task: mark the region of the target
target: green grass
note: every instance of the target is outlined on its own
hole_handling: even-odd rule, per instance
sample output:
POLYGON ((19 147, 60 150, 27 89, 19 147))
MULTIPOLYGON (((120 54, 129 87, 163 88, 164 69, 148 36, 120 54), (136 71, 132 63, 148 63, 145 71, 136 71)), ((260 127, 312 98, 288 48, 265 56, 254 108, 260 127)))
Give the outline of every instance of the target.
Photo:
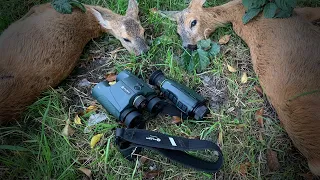
MULTIPOLYGON (((228 92, 228 101, 217 111, 213 111, 211 117, 200 122, 192 121, 185 121, 180 125, 170 125, 171 119, 163 116, 148 121, 147 129, 180 136, 191 137, 199 136, 203 139, 217 141, 219 133, 222 133, 223 140, 224 166, 218 174, 209 174, 192 170, 175 163, 169 163, 167 159, 148 150, 142 154, 154 160, 158 168, 162 172, 158 179, 212 179, 216 178, 231 179, 302 179, 298 174, 308 172, 306 161, 294 148, 280 124, 274 112, 268 103, 255 92, 254 86, 258 84, 258 80, 253 71, 248 48, 232 30, 230 25, 216 31, 211 37, 214 41, 226 34, 232 34, 231 41, 222 47, 222 52, 210 65, 204 74, 210 74, 226 80, 228 92), (266 149, 272 149, 277 152, 281 168, 275 172, 270 172, 267 168, 266 149), (261 130, 255 119, 255 112, 261 108, 265 107, 264 120, 265 129, 261 130), (240 165, 250 162, 246 176, 240 175, 240 165), (240 81, 242 72, 248 72, 249 79, 247 84, 241 84, 240 81), (225 63, 231 64, 239 70, 235 73, 229 73, 225 63), (230 53, 224 54, 228 49, 230 53), (262 134, 262 139, 258 137, 262 134)), ((0 127, 0 176, 9 179, 27 178, 32 179, 78 179, 84 176, 77 168, 84 167, 90 169, 95 179, 141 179, 148 170, 148 165, 138 169, 135 162, 126 161, 113 145, 115 120, 113 117, 96 126, 93 132, 84 133, 84 125, 76 125, 71 122, 71 127, 76 131, 72 137, 64 137, 61 132, 68 120, 73 121, 74 115, 78 109, 88 107, 93 100, 89 93, 84 93, 69 85, 71 80, 67 79, 59 88, 48 92, 30 107, 23 120, 8 127, 0 127), (104 133, 103 138, 94 149, 90 149, 90 139, 97 133, 104 133), (72 93, 77 94, 77 98, 70 97, 72 93), (73 101, 78 98, 82 100, 73 101)), ((116 59, 110 59, 110 65, 101 67, 104 69, 120 71, 127 67, 146 80, 154 68, 161 68, 169 78, 173 78, 199 91, 203 88, 200 76, 196 72, 189 74, 178 65, 179 57, 183 52, 180 39, 176 33, 176 25, 172 22, 148 11, 151 7, 163 10, 181 10, 188 6, 181 0, 140 0, 141 21, 146 30, 146 37, 152 44, 148 53, 139 57, 135 57, 126 52, 119 52, 116 59)), ((8 25, 22 16, 32 5, 41 3, 46 1, 34 0, 27 1, 21 0, 1 1, 0 6, 1 11, 0 32, 4 30, 8 25)), ((111 36, 107 35, 89 43, 83 53, 80 62, 88 61, 91 49, 101 52, 109 52, 122 45, 111 36)), ((126 10, 127 0, 81 0, 85 3, 107 7, 118 13, 124 14, 126 10)), ((299 4, 304 5, 320 6, 320 2, 310 0, 299 4)), ((205 6, 210 6, 222 4, 223 0, 210 0, 205 6)), ((86 123, 89 117, 83 117, 81 122, 86 123)), ((105 110, 99 105, 97 110, 105 112, 105 110)))

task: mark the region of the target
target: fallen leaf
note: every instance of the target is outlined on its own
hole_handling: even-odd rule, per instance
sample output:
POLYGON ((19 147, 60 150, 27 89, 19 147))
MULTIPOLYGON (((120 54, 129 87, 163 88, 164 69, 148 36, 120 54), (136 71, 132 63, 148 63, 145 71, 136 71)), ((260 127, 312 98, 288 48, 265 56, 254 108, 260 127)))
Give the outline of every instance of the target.
POLYGON ((277 153, 274 151, 270 149, 268 149, 266 155, 267 159, 267 163, 270 170, 271 171, 273 172, 278 170, 280 167, 280 165, 277 157, 277 153))
POLYGON ((141 159, 140 157, 139 161, 141 164, 145 164, 148 160, 149 159, 145 156, 141 156, 141 159))
POLYGON ((152 8, 148 10, 153 13, 157 13, 158 11, 158 9, 156 8, 152 8))
POLYGON ((114 81, 107 83, 111 86, 117 83, 115 82, 117 81, 114 81))
POLYGON ((222 44, 226 44, 230 41, 231 35, 226 35, 220 38, 222 39, 219 40, 219 44, 224 45, 222 44))
POLYGON ((228 64, 227 63, 227 67, 229 71, 229 72, 233 72, 233 73, 237 71, 236 69, 228 64))
POLYGON ((304 180, 313 180, 314 178, 313 174, 310 172, 308 173, 300 173, 299 175, 303 177, 304 180))
POLYGON ((89 87, 91 84, 86 78, 84 79, 82 79, 78 84, 79 87, 89 87))
POLYGON ((153 179, 161 174, 161 171, 157 170, 155 171, 149 171, 144 174, 144 179, 153 179))
POLYGON ((223 136, 222 131, 220 131, 218 137, 218 143, 220 147, 223 145, 223 136))
POLYGON ((259 134, 258 138, 260 140, 258 141, 263 141, 264 139, 263 140, 263 135, 260 129, 259 134))
POLYGON ((103 135, 104 134, 98 134, 94 136, 93 136, 90 143, 91 148, 93 148, 100 140, 103 135))
POLYGON ((263 117, 264 108, 259 109, 257 112, 256 110, 255 116, 256 120, 257 120, 260 127, 263 128, 264 128, 264 124, 263 117))
POLYGON ((82 168, 78 168, 78 170, 79 170, 85 174, 85 175, 91 179, 92 179, 92 174, 91 170, 90 170, 86 168, 80 167, 82 168))
POLYGON ((80 117, 78 115, 77 113, 74 119, 74 123, 79 125, 82 124, 80 117))
POLYGON ((243 84, 247 83, 248 79, 247 74, 248 73, 244 72, 241 78, 241 83, 243 84))
POLYGON ((111 74, 107 74, 105 77, 108 82, 116 81, 116 79, 117 75, 114 73, 109 73, 111 74))
POLYGON ((172 119, 171 124, 178 124, 182 122, 181 118, 177 116, 173 116, 172 119))
POLYGON ((254 88, 261 98, 262 96, 263 98, 263 90, 260 88, 262 87, 256 86, 254 88))
POLYGON ((139 159, 139 161, 137 167, 138 168, 142 167, 148 160, 149 159, 145 156, 141 156, 139 159))
POLYGON ((63 134, 61 135, 68 136, 72 136, 75 132, 70 126, 68 122, 63 129, 61 133, 63 134))
POLYGON ((86 113, 90 113, 89 112, 97 110, 97 107, 95 105, 91 105, 86 109, 86 113))
POLYGON ((241 164, 240 166, 240 170, 239 170, 241 175, 244 176, 246 176, 247 172, 247 166, 245 164, 241 164))

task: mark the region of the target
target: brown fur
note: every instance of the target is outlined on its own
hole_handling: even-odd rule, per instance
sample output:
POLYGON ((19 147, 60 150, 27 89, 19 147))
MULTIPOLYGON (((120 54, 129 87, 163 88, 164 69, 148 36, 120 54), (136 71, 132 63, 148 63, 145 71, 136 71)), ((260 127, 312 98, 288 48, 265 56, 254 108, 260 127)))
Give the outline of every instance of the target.
POLYGON ((320 175, 320 77, 320 32, 318 27, 312 25, 311 21, 320 20, 320 8, 306 8, 296 9, 293 17, 284 19, 266 19, 260 15, 245 26, 242 21, 245 10, 240 0, 232 1, 221 6, 206 8, 201 7, 205 0, 193 0, 188 8, 175 15, 178 25, 178 33, 181 35, 184 45, 190 44, 193 45, 213 32, 216 28, 228 23, 232 23, 234 30, 247 44, 250 49, 254 69, 265 92, 269 100, 275 108, 288 134, 297 148, 303 153, 308 160, 310 170, 316 175, 320 175), (190 23, 195 19, 198 21, 197 26, 190 28, 190 23), (308 94, 300 97, 303 93, 308 94))
POLYGON ((138 8, 135 1, 130 0, 127 16, 121 16, 112 12, 107 9, 95 6, 86 6, 87 11, 84 13, 77 9, 74 9, 72 14, 60 14, 53 9, 50 4, 45 4, 33 7, 25 16, 6 29, 0 37, 0 123, 8 122, 14 119, 18 119, 27 106, 31 104, 41 93, 51 87, 55 87, 70 74, 81 54, 85 45, 93 38, 97 38, 105 32, 113 34, 130 51, 138 55, 148 49, 143 36, 144 31, 138 20, 137 14, 138 8), (134 26, 133 32, 124 22, 131 22, 134 26), (131 40, 130 44, 122 39, 127 38, 131 40))

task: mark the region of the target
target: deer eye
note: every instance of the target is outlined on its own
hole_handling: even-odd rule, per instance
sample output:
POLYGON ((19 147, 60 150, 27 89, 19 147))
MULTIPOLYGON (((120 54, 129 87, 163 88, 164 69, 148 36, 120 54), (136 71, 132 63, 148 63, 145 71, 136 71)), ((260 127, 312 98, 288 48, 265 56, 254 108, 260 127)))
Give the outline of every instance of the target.
POLYGON ((197 24, 197 20, 193 20, 191 23, 191 28, 195 26, 197 24))
POLYGON ((129 39, 125 38, 122 39, 127 42, 131 42, 129 39))

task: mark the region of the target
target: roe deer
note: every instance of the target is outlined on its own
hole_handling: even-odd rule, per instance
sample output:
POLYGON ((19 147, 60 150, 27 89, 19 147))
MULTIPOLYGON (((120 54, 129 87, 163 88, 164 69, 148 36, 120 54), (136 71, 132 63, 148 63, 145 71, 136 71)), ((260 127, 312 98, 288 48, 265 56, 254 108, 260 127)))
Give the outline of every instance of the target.
POLYGON ((245 9, 240 0, 235 0, 220 6, 206 8, 202 7, 206 0, 192 0, 188 8, 175 14, 171 13, 171 17, 177 21, 178 25, 177 31, 183 42, 184 47, 195 50, 197 41, 209 36, 215 29, 228 23, 232 23, 234 31, 244 40, 250 49, 254 70, 270 102, 275 108, 284 127, 294 144, 307 159, 310 170, 316 175, 320 175, 320 34, 319 27, 313 26, 311 21, 320 20, 320 8, 306 8, 296 9, 292 17, 284 19, 266 19, 261 15, 244 26, 242 18, 245 13, 245 9))
POLYGON ((0 123, 8 122, 19 118, 21 114, 27 106, 34 102, 39 95, 50 87, 55 87, 71 73, 85 46, 92 39, 101 36, 104 32, 109 33, 116 37, 128 51, 133 52, 137 55, 147 51, 148 47, 145 42, 144 37, 144 30, 141 25, 138 16, 138 3, 134 0, 129 0, 128 8, 125 16, 118 15, 107 9, 97 6, 93 6, 85 5, 86 11, 85 13, 75 8, 71 14, 61 14, 52 8, 50 4, 46 4, 35 6, 22 18, 8 27, 0 37, 0 123))

